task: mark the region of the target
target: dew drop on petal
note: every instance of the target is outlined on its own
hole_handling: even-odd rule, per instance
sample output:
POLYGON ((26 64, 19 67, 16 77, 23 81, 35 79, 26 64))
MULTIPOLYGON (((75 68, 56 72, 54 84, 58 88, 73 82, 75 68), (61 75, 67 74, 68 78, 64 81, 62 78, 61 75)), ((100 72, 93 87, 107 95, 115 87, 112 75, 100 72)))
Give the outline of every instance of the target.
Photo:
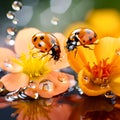
POLYGON ((100 85, 101 90, 102 89, 107 88, 110 86, 106 83, 104 83, 100 85))
POLYGON ((16 25, 17 23, 18 25, 18 19, 14 18, 12 21, 12 23, 16 25))
POLYGON ((15 100, 18 100, 19 99, 18 95, 18 91, 17 93, 18 90, 12 92, 11 92, 6 95, 5 98, 6 101, 11 102, 15 100))
POLYGON ((52 82, 49 80, 44 80, 42 81, 41 81, 39 85, 39 89, 48 91, 52 91, 54 86, 52 82))
POLYGON ((54 25, 58 25, 59 21, 59 18, 58 17, 54 17, 51 19, 51 23, 54 25))
POLYGON ((16 14, 12 11, 8 11, 6 15, 8 19, 14 19, 15 15, 16 14))
POLYGON ((5 60, 4 63, 5 66, 9 68, 12 68, 13 66, 10 62, 9 64, 9 60, 5 60))
POLYGON ((14 36, 16 34, 17 30, 17 29, 12 27, 8 27, 7 29, 7 33, 10 35, 14 36))
POLYGON ((119 49, 115 51, 117 55, 119 55, 120 57, 120 49, 119 49))
POLYGON ((76 86, 76 88, 78 91, 81 96, 83 93, 84 93, 80 87, 78 86, 76 86))
POLYGON ((110 91, 109 91, 105 93, 105 97, 107 98, 111 98, 115 97, 114 93, 110 91))
POLYGON ((89 77, 85 75, 83 78, 83 79, 86 84, 90 82, 90 78, 89 77))
POLYGON ((0 93, 4 91, 4 86, 2 82, 0 80, 0 93))
POLYGON ((21 10, 22 6, 23 6, 21 2, 19 1, 14 1, 12 4, 12 8, 16 11, 17 11, 21 10))

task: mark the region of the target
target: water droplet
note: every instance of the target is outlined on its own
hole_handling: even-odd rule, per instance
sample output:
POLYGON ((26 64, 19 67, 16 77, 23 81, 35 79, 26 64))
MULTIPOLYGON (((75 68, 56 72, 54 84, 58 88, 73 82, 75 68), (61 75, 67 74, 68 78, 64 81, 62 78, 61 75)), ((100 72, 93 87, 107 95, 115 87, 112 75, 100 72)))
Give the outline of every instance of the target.
POLYGON ((8 27, 7 29, 7 33, 12 36, 14 36, 16 34, 17 30, 16 28, 8 27))
POLYGON ((54 99, 52 98, 48 98, 50 99, 46 99, 44 102, 46 103, 43 103, 47 106, 53 105, 52 104, 54 99))
POLYGON ((39 85, 39 88, 42 90, 52 91, 54 86, 53 84, 54 83, 49 80, 45 80, 47 79, 43 80, 42 80, 39 85))
POLYGON ((109 91, 105 93, 105 97, 108 98, 112 98, 116 96, 112 93, 114 92, 109 91))
POLYGON ((36 83, 32 81, 30 81, 28 85, 28 87, 35 89, 36 87, 36 83))
POLYGON ((12 23, 16 25, 17 23, 18 25, 18 19, 14 18, 12 21, 12 23))
POLYGON ((17 11, 19 11, 22 7, 23 6, 21 2, 19 1, 14 1, 12 5, 12 8, 17 11))
POLYGON ((118 49, 114 52, 116 52, 116 54, 120 56, 120 49, 118 49))
POLYGON ((5 60, 4 63, 5 66, 9 68, 12 68, 14 66, 8 61, 10 60, 5 60))
POLYGON ((23 91, 24 94, 29 97, 34 99, 38 99, 39 95, 36 91, 35 89, 28 87, 26 87, 23 91))
POLYGON ((86 84, 90 82, 90 78, 88 76, 85 75, 84 74, 83 79, 86 84))
POLYGON ((100 87, 102 89, 110 87, 109 86, 109 84, 105 83, 101 84, 100 87))
POLYGON ((4 91, 4 86, 2 82, 0 80, 0 93, 4 91))
POLYGON ((83 93, 84 93, 80 87, 78 86, 76 86, 76 88, 78 91, 81 96, 83 93))
POLYGON ((6 44, 7 44, 11 46, 13 46, 15 42, 14 38, 10 35, 8 35, 5 40, 6 44))
POLYGON ((54 17, 51 19, 51 23, 54 25, 58 25, 59 21, 59 18, 58 17, 54 17))
POLYGON ((8 13, 6 15, 8 19, 14 19, 15 15, 16 14, 12 11, 8 11, 8 13))
POLYGON ((5 98, 6 101, 11 102, 15 100, 18 100, 19 99, 18 94, 18 90, 11 92, 6 95, 5 98))

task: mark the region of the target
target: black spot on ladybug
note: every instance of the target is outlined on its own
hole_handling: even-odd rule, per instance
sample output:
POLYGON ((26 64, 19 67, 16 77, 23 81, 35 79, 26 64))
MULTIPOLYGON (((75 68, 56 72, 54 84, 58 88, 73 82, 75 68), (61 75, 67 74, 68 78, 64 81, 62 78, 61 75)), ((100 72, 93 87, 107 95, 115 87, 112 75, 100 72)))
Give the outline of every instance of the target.
POLYGON ((37 38, 36 36, 33 40, 35 43, 37 39, 37 38))
POLYGON ((44 49, 47 50, 47 48, 44 49))
POLYGON ((41 35, 40 40, 43 40, 44 38, 44 36, 42 36, 41 35))
POLYGON ((85 40, 82 41, 85 42, 85 40))
POLYGON ((38 46, 41 47, 41 44, 39 42, 38 46))
POLYGON ((92 37, 89 37, 89 41, 92 41, 92 37))

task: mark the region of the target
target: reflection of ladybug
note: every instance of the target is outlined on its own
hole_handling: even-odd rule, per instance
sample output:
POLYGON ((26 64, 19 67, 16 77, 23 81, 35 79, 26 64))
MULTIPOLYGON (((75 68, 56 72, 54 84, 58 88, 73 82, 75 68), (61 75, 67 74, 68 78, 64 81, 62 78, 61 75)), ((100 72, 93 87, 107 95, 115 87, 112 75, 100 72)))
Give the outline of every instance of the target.
POLYGON ((69 37, 66 43, 66 49, 67 47, 68 51, 71 51, 75 49, 76 48, 78 47, 76 46, 83 46, 83 47, 91 49, 88 45, 95 44, 95 42, 97 39, 97 35, 93 30, 85 28, 79 28, 81 29, 77 29, 72 32, 69 37))
POLYGON ((32 42, 35 48, 37 48, 41 51, 40 52, 44 53, 48 53, 46 55, 50 54, 54 60, 57 60, 55 61, 59 60, 61 51, 60 48, 59 43, 56 37, 49 33, 43 32, 42 32, 35 34, 32 38, 32 42))

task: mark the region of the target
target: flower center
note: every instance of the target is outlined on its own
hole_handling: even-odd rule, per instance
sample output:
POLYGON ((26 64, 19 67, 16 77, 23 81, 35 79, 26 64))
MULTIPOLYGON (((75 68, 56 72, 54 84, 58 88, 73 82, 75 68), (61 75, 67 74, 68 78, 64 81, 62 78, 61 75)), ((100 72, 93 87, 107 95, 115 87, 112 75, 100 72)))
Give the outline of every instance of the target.
POLYGON ((41 55, 40 52, 38 57, 37 54, 35 58, 33 55, 33 51, 31 52, 27 55, 26 54, 22 54, 17 62, 18 63, 23 67, 23 72, 27 74, 27 76, 28 74, 30 78, 34 80, 36 77, 42 77, 50 72, 50 70, 48 66, 47 65, 47 64, 49 60, 49 59, 46 55, 44 58, 42 53, 41 55))
POLYGON ((91 67, 90 67, 89 63, 87 67, 89 72, 93 74, 92 75, 93 79, 91 79, 93 83, 100 85, 103 85, 103 87, 107 85, 109 82, 108 78, 109 78, 111 71, 111 64, 110 64, 106 61, 108 61, 108 57, 107 59, 101 61, 97 64, 93 63, 95 64, 91 67))

